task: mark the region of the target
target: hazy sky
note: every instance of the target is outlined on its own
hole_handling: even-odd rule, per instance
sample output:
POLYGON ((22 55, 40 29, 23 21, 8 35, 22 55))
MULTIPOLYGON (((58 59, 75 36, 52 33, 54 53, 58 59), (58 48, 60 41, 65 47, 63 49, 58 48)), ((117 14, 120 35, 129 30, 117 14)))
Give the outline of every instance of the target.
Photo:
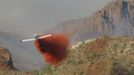
POLYGON ((76 19, 89 16, 94 12, 101 8, 107 3, 113 0, 0 0, 0 31, 11 32, 11 33, 20 34, 24 34, 29 35, 30 33, 32 34, 34 33, 43 31, 60 23, 60 22, 67 21, 72 19, 76 19))

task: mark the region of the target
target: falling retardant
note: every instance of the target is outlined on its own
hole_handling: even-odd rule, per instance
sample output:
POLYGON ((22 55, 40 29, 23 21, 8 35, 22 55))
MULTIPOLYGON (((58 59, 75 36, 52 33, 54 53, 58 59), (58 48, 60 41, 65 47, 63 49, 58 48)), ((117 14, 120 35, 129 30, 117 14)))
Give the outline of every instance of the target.
POLYGON ((55 66, 59 65, 61 61, 62 61, 67 57, 68 51, 69 40, 66 36, 58 34, 53 34, 53 35, 42 39, 38 39, 34 41, 35 46, 37 49, 43 56, 46 62, 55 66))

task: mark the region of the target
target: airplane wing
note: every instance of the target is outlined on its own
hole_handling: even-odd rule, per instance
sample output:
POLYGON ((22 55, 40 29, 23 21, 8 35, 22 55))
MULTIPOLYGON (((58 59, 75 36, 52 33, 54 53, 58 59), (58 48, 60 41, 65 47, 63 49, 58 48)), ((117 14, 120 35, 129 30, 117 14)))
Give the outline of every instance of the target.
MULTIPOLYGON (((32 39, 28 39, 20 40, 23 42, 33 41, 37 39, 33 38, 30 38, 32 39)), ((39 39, 41 39, 52 36, 54 34, 50 34, 43 36, 39 37, 39 39)))
POLYGON ((34 41, 36 39, 34 38, 30 39, 27 39, 21 41, 23 42, 34 41))

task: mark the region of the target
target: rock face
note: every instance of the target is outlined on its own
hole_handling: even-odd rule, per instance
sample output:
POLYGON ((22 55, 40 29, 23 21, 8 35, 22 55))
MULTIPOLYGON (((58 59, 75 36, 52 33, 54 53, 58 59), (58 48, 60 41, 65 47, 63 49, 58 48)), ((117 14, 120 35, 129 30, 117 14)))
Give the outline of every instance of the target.
POLYGON ((65 33, 71 37, 75 42, 81 40, 81 41, 84 40, 95 37, 99 35, 107 35, 105 34, 112 35, 118 35, 125 36, 123 35, 127 36, 126 35, 134 36, 134 0, 115 0, 106 5, 103 9, 99 10, 95 13, 92 16, 80 19, 74 20, 73 20, 66 22, 61 23, 56 27, 50 30, 49 32, 52 32, 65 33))
POLYGON ((95 31, 105 34, 121 35, 134 35, 134 28, 133 30, 134 26, 134 1, 131 1, 127 0, 129 1, 123 0, 118 0, 111 2, 107 5, 101 10, 97 12, 91 17, 91 21, 90 21, 92 26, 95 26, 95 31))
POLYGON ((0 48, 0 70, 15 70, 14 66, 13 68, 13 63, 11 58, 11 54, 8 52, 10 51, 4 48, 0 48))

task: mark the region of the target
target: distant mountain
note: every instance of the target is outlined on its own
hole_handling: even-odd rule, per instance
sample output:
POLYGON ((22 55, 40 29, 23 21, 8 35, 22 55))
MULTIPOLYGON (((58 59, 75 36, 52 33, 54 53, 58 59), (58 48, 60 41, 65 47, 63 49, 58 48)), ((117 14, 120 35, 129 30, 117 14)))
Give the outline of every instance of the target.
POLYGON ((115 0, 106 5, 103 9, 99 10, 95 13, 92 16, 80 19, 74 20, 69 21, 61 23, 56 27, 53 28, 48 31, 49 32, 59 33, 63 33, 71 37, 73 43, 74 42, 80 41, 95 37, 101 35, 107 35, 105 34, 112 35, 119 35, 124 36, 128 35, 133 36, 134 34, 134 0, 115 0))
POLYGON ((27 71, 34 70, 40 68, 44 66, 44 61, 41 55, 35 50, 32 42, 28 43, 23 43, 19 40, 22 40, 20 36, 19 38, 18 36, 3 32, 0 32, 0 47, 3 47, 9 49, 10 53, 11 53, 14 65, 17 69, 23 71, 27 71))

